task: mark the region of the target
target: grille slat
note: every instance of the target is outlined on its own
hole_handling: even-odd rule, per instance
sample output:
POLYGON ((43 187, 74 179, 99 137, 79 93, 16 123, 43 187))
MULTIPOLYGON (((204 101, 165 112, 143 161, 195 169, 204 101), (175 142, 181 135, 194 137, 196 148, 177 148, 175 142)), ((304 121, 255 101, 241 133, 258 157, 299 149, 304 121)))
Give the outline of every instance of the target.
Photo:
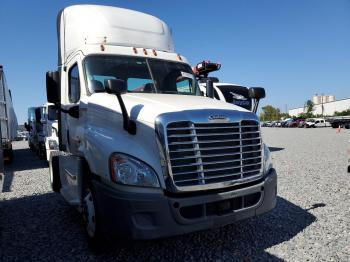
MULTIPOLYGON (((172 165, 173 168, 186 167, 194 166, 207 165, 219 164, 230 163, 239 161, 239 162, 243 160, 239 159, 232 159, 230 160, 226 160, 210 162, 194 163, 187 164, 183 165, 172 165)), ((260 160, 260 156, 258 157, 254 157, 246 158, 242 161, 252 160, 257 159, 255 160, 260 160)), ((199 158, 199 156, 198 156, 195 158, 199 158)), ((243 166, 248 166, 246 165, 245 165, 243 166)), ((203 159, 203 156, 202 157, 203 159)))
MULTIPOLYGON (((203 178, 200 179, 206 181, 211 180, 215 180, 213 179, 219 180, 223 178, 231 178, 235 177, 240 178, 241 174, 239 173, 231 173, 227 174, 221 175, 216 175, 212 176, 208 175, 203 178)), ((193 178, 195 179, 182 179, 184 180, 179 179, 176 181, 178 185, 179 184, 190 184, 191 182, 195 182, 199 180, 197 179, 193 178)), ((246 173, 250 173, 254 172, 259 175, 260 169, 256 169, 248 172, 243 172, 246 173)))
MULTIPOLYGON (((234 153, 212 154, 202 154, 201 157, 204 158, 217 157, 221 157, 232 156, 239 155, 242 153, 240 152, 236 152, 238 153, 234 153)), ((189 156, 185 157, 171 158, 171 161, 183 160, 187 160, 193 158, 197 158, 200 156, 189 156)), ((244 154, 255 153, 261 153, 261 151, 260 150, 257 150, 253 151, 249 151, 243 152, 244 154)))
MULTIPOLYGON (((244 167, 256 166, 261 164, 261 162, 257 163, 245 165, 241 165, 235 166, 224 167, 208 169, 203 169, 200 171, 206 172, 204 173, 211 172, 216 172, 226 170, 235 169, 239 168, 244 167)), ((173 172, 173 174, 174 176, 179 175, 184 175, 188 174, 197 173, 197 170, 192 170, 194 171, 178 172, 173 172)), ((231 161, 234 162, 239 162, 242 160, 240 159, 238 160, 231 161)), ((200 164, 204 165, 206 164, 202 163, 200 164)), ((216 163, 211 163, 214 164, 216 163)), ((206 165, 208 165, 207 163, 206 165)), ((185 165, 184 167, 186 167, 185 165)))
MULTIPOLYGON (((169 135, 168 138, 182 138, 191 137, 198 136, 196 137, 215 136, 225 136, 238 135, 241 133, 239 132, 229 132, 227 133, 197 133, 196 135, 192 134, 187 134, 173 135, 169 135)), ((259 132, 257 131, 254 131, 250 132, 245 132, 245 134, 259 134, 259 132)))
MULTIPOLYGON (((202 151, 205 150, 212 150, 229 149, 234 149, 247 147, 260 146, 261 146, 260 142, 259 144, 250 145, 236 146, 220 147, 215 147, 203 148, 199 149, 202 151)), ((197 149, 185 149, 175 150, 171 150, 169 151, 170 153, 175 152, 180 152, 193 151, 197 149)))
POLYGON ((181 187, 198 185, 198 186, 229 181, 240 181, 260 175, 262 170, 262 148, 260 130, 258 122, 253 120, 243 120, 245 121, 230 123, 193 123, 188 121, 174 122, 167 125, 167 142, 171 175, 176 186, 181 187))

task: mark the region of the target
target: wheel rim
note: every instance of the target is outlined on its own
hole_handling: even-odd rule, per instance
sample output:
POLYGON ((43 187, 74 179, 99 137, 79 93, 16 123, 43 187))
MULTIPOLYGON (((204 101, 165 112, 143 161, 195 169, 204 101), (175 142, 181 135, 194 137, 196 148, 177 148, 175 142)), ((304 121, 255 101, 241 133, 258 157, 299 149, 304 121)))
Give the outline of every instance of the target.
POLYGON ((93 198, 91 193, 90 190, 84 199, 85 208, 85 212, 84 216, 85 218, 86 228, 87 232, 90 237, 94 237, 96 228, 95 214, 95 210, 93 198))

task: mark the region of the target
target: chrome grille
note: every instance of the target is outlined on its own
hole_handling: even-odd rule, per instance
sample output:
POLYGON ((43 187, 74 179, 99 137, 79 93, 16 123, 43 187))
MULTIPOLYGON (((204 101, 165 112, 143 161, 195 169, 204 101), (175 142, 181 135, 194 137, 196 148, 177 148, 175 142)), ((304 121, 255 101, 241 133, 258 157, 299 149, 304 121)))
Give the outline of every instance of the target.
POLYGON ((249 120, 244 120, 240 122, 228 123, 195 123, 188 121, 174 122, 167 124, 167 139, 171 173, 176 186, 181 187, 211 184, 229 181, 237 182, 260 175, 262 168, 261 139, 259 125, 257 121, 249 120))

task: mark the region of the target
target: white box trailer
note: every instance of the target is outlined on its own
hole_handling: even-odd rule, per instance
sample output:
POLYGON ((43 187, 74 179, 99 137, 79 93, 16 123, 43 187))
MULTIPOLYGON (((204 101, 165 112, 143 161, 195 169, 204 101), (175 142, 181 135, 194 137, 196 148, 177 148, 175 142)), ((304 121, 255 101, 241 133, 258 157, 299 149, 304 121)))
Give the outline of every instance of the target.
POLYGON ((16 138, 18 125, 12 102, 12 98, 11 93, 7 85, 7 84, 2 64, 0 67, 0 113, 1 133, 3 153, 4 161, 7 162, 12 162, 13 155, 11 142, 16 138))
POLYGON ((59 110, 58 121, 59 151, 50 156, 50 177, 53 190, 61 193, 64 198, 82 212, 90 242, 97 244, 104 235, 136 239, 153 239, 191 232, 231 223, 235 221, 267 212, 276 205, 277 177, 268 148, 262 141, 258 117, 250 111, 234 105, 202 96, 195 76, 186 59, 174 51, 170 30, 164 22, 150 15, 130 10, 113 7, 90 5, 69 6, 60 12, 58 18, 59 51, 58 70, 46 74, 48 102, 54 103, 59 110))

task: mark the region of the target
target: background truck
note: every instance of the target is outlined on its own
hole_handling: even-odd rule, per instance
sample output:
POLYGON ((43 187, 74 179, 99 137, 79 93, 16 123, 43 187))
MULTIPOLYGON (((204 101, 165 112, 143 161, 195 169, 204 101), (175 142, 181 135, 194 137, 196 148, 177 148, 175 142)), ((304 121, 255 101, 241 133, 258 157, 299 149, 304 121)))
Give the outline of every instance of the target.
POLYGON ((49 162, 51 153, 59 150, 58 142, 58 118, 57 120, 58 113, 56 108, 55 105, 50 103, 46 103, 44 106, 43 119, 42 117, 43 130, 45 138, 46 161, 47 160, 49 162))
POLYGON ((349 129, 350 127, 350 116, 337 116, 333 117, 327 117, 326 120, 327 121, 329 122, 332 128, 336 128, 343 127, 347 129, 349 129))
POLYGON ((45 136, 44 127, 43 123, 45 122, 44 113, 45 113, 45 109, 44 105, 39 107, 32 107, 28 109, 28 123, 25 123, 25 127, 29 133, 28 142, 29 148, 38 155, 40 159, 46 159, 45 136))
MULTIPOLYGON (((127 239, 153 239, 191 232, 228 224, 238 220, 262 214, 272 209, 276 205, 277 174, 272 166, 270 152, 262 140, 258 118, 254 113, 234 105, 202 96, 192 69, 185 58, 175 52, 169 27, 156 17, 135 11, 113 7, 90 5, 79 5, 66 8, 58 14, 58 70, 46 74, 47 100, 58 108, 58 123, 59 151, 51 154, 49 166, 52 189, 61 193, 68 203, 77 207, 83 216, 90 243, 98 245, 105 236, 118 236, 127 239)), ((207 81, 207 92, 212 93, 212 82, 207 81)), ((251 93, 258 100, 260 94, 253 89, 251 93)))
MULTIPOLYGON (((219 70, 221 68, 221 64, 215 63, 208 61, 204 61, 193 67, 194 74, 196 74, 200 89, 204 96, 211 96, 215 99, 224 101, 244 108, 251 111, 256 112, 258 105, 258 100, 251 98, 249 92, 249 88, 244 86, 228 83, 221 83, 217 77, 209 77, 209 73, 219 70), (213 84, 213 94, 208 94, 206 90, 207 90, 207 81, 208 79, 212 80, 213 84)), ((255 88, 254 90, 261 92, 262 99, 265 95, 265 90, 261 88, 255 88)))
MULTIPOLYGON (((4 181, 5 177, 4 176, 4 164, 3 157, 2 146, 0 142, 0 193, 2 193, 3 189, 4 181)), ((1 128, 0 130, 0 136, 1 134, 1 128)))
POLYGON ((16 114, 15 114, 12 102, 12 98, 10 90, 8 88, 5 76, 2 65, 0 65, 0 116, 1 130, 1 134, 3 153, 3 157, 4 161, 9 163, 12 162, 13 155, 12 146, 11 142, 16 138, 17 134, 17 127, 18 127, 16 114))

